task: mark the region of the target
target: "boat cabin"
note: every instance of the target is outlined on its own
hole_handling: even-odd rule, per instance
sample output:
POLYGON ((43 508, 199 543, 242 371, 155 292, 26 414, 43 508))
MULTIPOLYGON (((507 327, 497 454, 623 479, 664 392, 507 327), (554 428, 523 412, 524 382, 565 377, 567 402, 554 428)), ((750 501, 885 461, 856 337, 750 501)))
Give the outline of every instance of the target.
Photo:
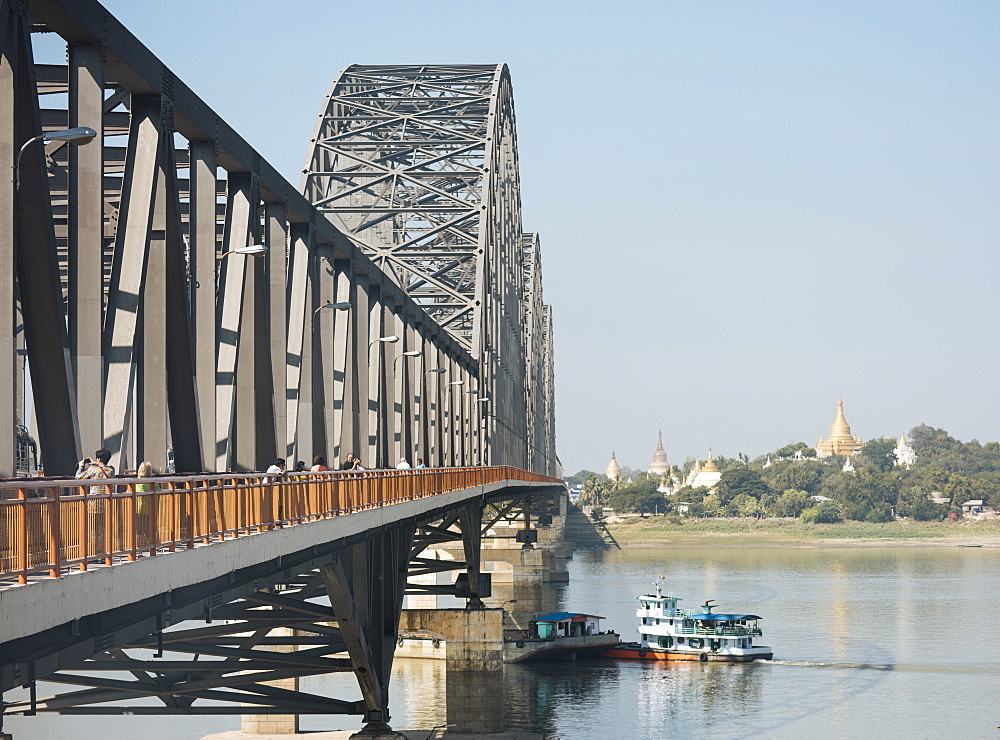
POLYGON ((600 633, 600 620, 605 618, 600 616, 578 613, 553 613, 530 620, 529 625, 529 635, 544 639, 559 637, 579 637, 600 633))

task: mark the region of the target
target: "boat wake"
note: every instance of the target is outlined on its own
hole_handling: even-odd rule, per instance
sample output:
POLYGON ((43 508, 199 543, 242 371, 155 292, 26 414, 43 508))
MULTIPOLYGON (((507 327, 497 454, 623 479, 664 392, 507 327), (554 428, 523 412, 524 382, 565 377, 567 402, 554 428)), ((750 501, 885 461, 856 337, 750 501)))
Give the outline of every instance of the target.
POLYGON ((800 667, 842 669, 868 670, 887 671, 897 670, 897 666, 889 664, 813 661, 773 660, 758 660, 754 662, 758 664, 800 667))
POLYGON ((993 675, 1000 674, 1000 666, 992 664, 970 665, 956 665, 940 664, 930 665, 865 663, 818 661, 773 660, 756 660, 754 664, 799 667, 836 669, 845 670, 860 670, 883 671, 954 674, 984 674, 993 675))

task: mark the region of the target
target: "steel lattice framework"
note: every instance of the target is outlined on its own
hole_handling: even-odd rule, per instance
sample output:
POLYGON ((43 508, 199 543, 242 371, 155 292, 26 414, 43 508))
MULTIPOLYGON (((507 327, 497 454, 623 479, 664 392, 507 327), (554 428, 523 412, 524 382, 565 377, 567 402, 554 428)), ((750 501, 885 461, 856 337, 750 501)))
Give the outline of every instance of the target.
POLYGON ((479 387, 493 398, 492 412, 484 415, 493 459, 522 464, 530 457, 525 398, 528 388, 525 339, 529 298, 524 292, 520 195, 512 88, 507 65, 351 65, 335 79, 324 102, 308 152, 301 185, 304 195, 350 237, 440 325, 480 359, 479 387))

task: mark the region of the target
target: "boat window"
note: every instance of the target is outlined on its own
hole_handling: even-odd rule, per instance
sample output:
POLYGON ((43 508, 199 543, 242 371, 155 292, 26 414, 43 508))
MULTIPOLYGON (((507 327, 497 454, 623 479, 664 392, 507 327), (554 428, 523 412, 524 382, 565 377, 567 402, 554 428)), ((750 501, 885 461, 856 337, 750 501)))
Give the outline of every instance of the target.
POLYGON ((677 640, 678 644, 684 644, 685 638, 681 637, 678 637, 677 640))

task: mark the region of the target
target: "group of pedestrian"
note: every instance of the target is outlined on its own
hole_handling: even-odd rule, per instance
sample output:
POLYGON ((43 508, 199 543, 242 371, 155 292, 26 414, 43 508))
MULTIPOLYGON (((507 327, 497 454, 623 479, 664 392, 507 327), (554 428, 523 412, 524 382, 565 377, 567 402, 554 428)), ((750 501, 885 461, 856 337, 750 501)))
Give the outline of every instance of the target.
MULTIPOLYGON (((327 459, 322 454, 314 457, 312 467, 306 470, 306 462, 298 461, 292 473, 301 474, 308 472, 327 472, 331 470, 327 464, 327 459)), ((279 458, 266 469, 265 473, 268 477, 264 482, 271 483, 276 482, 286 475, 287 471, 285 459, 279 458)), ((352 452, 347 454, 337 469, 341 471, 361 471, 366 470, 360 459, 352 452)), ((395 467, 400 470, 413 469, 426 469, 423 458, 417 458, 415 464, 411 465, 404 456, 399 461, 395 467)))

